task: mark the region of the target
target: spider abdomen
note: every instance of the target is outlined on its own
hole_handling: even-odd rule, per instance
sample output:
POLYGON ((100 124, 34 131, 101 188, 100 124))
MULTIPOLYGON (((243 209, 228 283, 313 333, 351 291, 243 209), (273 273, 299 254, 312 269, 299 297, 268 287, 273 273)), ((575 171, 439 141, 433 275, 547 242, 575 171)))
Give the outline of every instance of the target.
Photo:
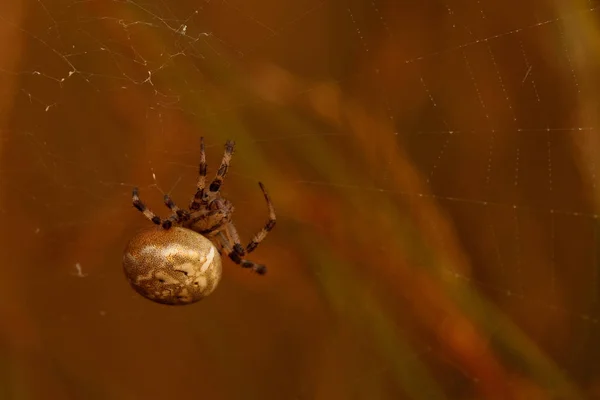
POLYGON ((219 283, 222 273, 221 258, 217 249, 211 241, 198 233, 182 227, 173 227, 169 229, 163 229, 159 227, 154 227, 142 231, 135 235, 128 244, 123 255, 123 266, 126 277, 133 288, 141 295, 155 302, 172 305, 182 305, 195 303, 212 293, 219 283))

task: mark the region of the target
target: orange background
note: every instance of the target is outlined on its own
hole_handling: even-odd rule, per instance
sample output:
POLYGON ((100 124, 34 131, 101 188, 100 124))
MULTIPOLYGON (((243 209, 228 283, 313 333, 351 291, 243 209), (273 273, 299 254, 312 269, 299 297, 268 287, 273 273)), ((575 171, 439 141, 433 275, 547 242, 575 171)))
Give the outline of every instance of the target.
POLYGON ((96 0, 81 2, 15 1, 0 5, 0 195, 2 272, 0 289, 0 399, 141 399, 186 397, 212 399, 552 399, 600 398, 598 218, 598 11, 587 1, 476 2, 288 1, 126 2, 96 0), (169 211, 161 204, 163 192, 184 206, 195 191, 200 136, 206 137, 209 174, 215 173, 227 137, 238 143, 222 193, 236 205, 235 222, 245 242, 265 223, 268 213, 256 181, 264 182, 273 200, 279 222, 251 259, 270 268, 266 277, 253 275, 226 260, 221 285, 209 298, 189 307, 167 307, 147 301, 130 290, 121 270, 121 255, 129 236, 149 223, 131 205, 131 188, 139 185, 142 199, 161 216, 169 211))

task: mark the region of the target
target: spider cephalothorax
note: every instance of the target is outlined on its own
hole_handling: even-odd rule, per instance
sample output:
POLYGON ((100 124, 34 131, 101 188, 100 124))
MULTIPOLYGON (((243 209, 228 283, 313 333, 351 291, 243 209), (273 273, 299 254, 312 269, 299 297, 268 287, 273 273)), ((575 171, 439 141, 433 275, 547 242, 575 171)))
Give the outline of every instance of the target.
POLYGON ((143 213, 149 220, 167 230, 174 226, 185 228, 198 233, 209 239, 217 248, 220 252, 225 251, 231 260, 245 268, 249 268, 260 274, 266 273, 266 266, 244 259, 245 255, 253 251, 275 225, 276 217, 274 208, 263 184, 258 182, 269 208, 269 219, 262 229, 257 233, 245 248, 241 245, 239 236, 231 218, 234 208, 231 202, 221 196, 220 189, 228 170, 235 143, 229 140, 225 143, 225 151, 220 166, 214 179, 207 188, 206 183, 207 168, 204 141, 201 137, 201 150, 198 182, 196 192, 187 210, 179 208, 168 195, 164 196, 165 205, 172 211, 172 215, 166 219, 162 219, 156 215, 142 203, 139 197, 137 187, 133 191, 133 206, 143 213))

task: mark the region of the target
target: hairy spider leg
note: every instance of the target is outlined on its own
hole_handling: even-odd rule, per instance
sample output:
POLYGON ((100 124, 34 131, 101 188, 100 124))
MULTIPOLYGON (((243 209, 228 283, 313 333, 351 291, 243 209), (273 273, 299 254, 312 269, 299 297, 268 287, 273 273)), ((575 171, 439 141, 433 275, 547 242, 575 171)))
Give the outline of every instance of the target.
POLYGON ((223 210, 202 210, 190 214, 189 220, 184 223, 184 227, 187 227, 198 232, 199 233, 208 237, 212 234, 219 230, 225 222, 226 214, 223 210), (203 219, 215 219, 222 222, 219 222, 215 225, 201 229, 202 228, 196 225, 203 219))
POLYGON ((267 236, 268 232, 272 230, 276 223, 276 216, 275 212, 274 207, 266 190, 263 184, 259 181, 259 185, 262 191, 268 207, 269 209, 269 218, 262 229, 255 235, 251 242, 247 245, 246 249, 247 253, 254 251, 261 241, 267 236))
POLYGON ((240 238, 236 228, 235 227, 232 222, 228 222, 224 230, 226 236, 229 243, 233 243, 233 251, 237 253, 239 257, 243 257, 246 253, 245 249, 241 244, 240 238))
POLYGON ((228 254, 229 258, 234 262, 244 268, 249 268, 260 275, 266 274, 267 270, 264 265, 255 263, 251 261, 244 259, 234 250, 226 237, 224 236, 222 231, 219 232, 220 242, 223 248, 228 254))
MULTIPOLYGON (((164 202, 167 207, 172 211, 172 214, 167 220, 173 223, 182 223, 190 219, 190 215, 189 211, 180 209, 173 201, 167 193, 164 197, 164 202)), ((163 225, 164 227, 164 222, 163 225)))
POLYGON ((150 209, 146 207, 144 203, 140 200, 139 195, 139 191, 137 187, 134 187, 132 194, 132 203, 134 207, 144 214, 144 216, 155 224, 160 225, 165 229, 169 229, 174 221, 178 222, 178 220, 173 220, 169 219, 163 220, 158 216, 153 213, 150 209))
POLYGON ((220 188, 227 173, 231 159, 232 155, 234 151, 235 141, 227 140, 225 145, 225 149, 221 164, 214 179, 211 183, 209 189, 211 193, 215 193, 219 191, 220 188))
POLYGON ((209 210, 205 209, 202 210, 191 212, 189 218, 186 222, 184 226, 190 228, 202 219, 206 218, 207 215, 212 215, 213 212, 209 210))
POLYGON ((201 205, 204 200, 204 194, 205 184, 207 172, 206 155, 205 150, 204 139, 202 136, 200 139, 200 154, 199 173, 199 177, 197 183, 197 190, 190 204, 189 209, 192 210, 196 210, 200 209, 201 205))

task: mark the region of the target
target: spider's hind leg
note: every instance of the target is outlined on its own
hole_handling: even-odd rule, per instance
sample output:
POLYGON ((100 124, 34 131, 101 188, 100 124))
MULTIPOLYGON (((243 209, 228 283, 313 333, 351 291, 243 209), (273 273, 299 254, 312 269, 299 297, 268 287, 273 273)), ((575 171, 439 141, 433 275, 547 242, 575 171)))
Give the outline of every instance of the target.
POLYGON ((267 271, 265 266, 261 264, 257 264, 251 261, 245 259, 241 259, 239 263, 243 268, 250 268, 255 272, 260 275, 264 275, 267 271))
POLYGON ((223 234, 223 232, 219 232, 219 236, 221 245, 224 250, 232 261, 244 268, 248 268, 260 275, 266 274, 267 270, 264 265, 255 263, 249 260, 242 258, 244 256, 245 252, 242 246, 238 243, 234 243, 232 248, 231 242, 223 234))

